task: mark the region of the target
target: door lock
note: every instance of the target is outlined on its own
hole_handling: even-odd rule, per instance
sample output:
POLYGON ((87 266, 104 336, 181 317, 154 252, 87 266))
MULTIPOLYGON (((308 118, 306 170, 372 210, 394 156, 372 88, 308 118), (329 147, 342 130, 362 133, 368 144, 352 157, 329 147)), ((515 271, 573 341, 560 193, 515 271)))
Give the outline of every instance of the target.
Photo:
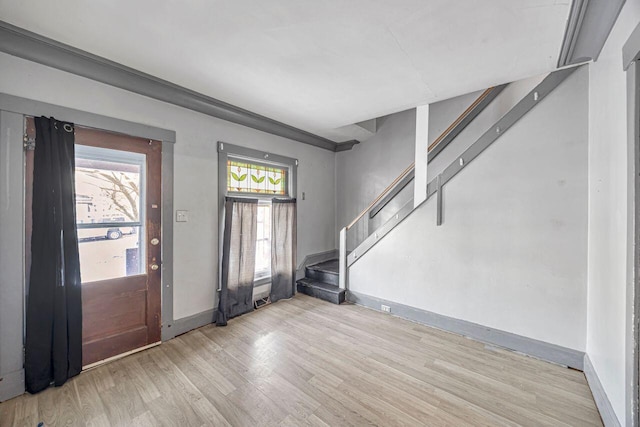
POLYGON ((159 244, 159 239, 157 238, 153 238, 153 240, 152 238, 150 242, 151 244, 151 245, 155 246, 159 244))

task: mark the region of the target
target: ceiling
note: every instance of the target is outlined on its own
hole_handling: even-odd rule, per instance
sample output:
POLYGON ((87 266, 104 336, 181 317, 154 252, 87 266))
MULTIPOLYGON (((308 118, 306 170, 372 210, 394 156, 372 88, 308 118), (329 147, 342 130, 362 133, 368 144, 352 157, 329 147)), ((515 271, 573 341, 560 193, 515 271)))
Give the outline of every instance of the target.
POLYGON ((0 0, 0 19, 15 25, 183 86, 209 96, 338 142, 353 138, 354 123, 553 70, 556 66, 570 7, 570 0, 190 0, 183 1, 155 0, 58 0, 43 7, 42 0, 0 0))

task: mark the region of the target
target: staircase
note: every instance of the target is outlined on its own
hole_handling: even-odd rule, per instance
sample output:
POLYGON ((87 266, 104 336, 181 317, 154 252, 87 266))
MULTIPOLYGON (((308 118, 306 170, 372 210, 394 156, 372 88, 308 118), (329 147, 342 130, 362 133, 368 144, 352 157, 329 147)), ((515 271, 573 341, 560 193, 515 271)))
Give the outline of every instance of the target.
POLYGON ((297 281, 297 291, 304 294, 337 304, 342 304, 345 300, 345 290, 339 288, 339 267, 337 259, 333 259, 305 267, 305 277, 297 281))
MULTIPOLYGON (((349 268, 416 209, 413 197, 413 188, 403 191, 416 177, 415 162, 410 165, 363 210, 357 215, 353 221, 339 231, 339 258, 326 261, 305 267, 305 278, 297 280, 297 290, 302 293, 337 304, 345 302, 345 291, 349 286, 349 268), (408 200, 404 200, 407 193, 412 196, 408 200)), ((436 223, 439 227, 443 222, 443 195, 444 186, 466 167, 521 118, 567 78, 577 68, 567 68, 547 74, 544 78, 530 78, 525 84, 519 83, 513 86, 505 84, 487 89, 438 137, 434 141, 421 156, 423 168, 425 157, 427 164, 431 163, 498 95, 504 89, 508 87, 508 104, 500 102, 491 113, 501 117, 475 140, 470 138, 462 145, 453 147, 457 151, 451 163, 442 162, 435 164, 437 173, 433 179, 427 183, 426 198, 420 200, 420 204, 425 203, 431 196, 436 196, 436 223)))

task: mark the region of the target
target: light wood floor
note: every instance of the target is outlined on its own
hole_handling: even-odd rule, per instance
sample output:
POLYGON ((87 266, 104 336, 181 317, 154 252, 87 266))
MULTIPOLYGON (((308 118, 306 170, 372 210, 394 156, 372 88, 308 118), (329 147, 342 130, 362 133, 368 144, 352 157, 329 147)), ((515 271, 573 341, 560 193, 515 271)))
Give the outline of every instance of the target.
POLYGON ((42 421, 47 425, 103 425, 244 426, 267 425, 294 426, 310 425, 451 426, 481 425, 576 426, 602 425, 592 397, 582 373, 502 350, 488 348, 480 343, 353 305, 334 305, 299 294, 294 299, 277 303, 230 321, 227 327, 206 326, 156 347, 83 373, 60 388, 51 388, 37 395, 25 395, 0 404, 0 426, 35 426, 42 421))

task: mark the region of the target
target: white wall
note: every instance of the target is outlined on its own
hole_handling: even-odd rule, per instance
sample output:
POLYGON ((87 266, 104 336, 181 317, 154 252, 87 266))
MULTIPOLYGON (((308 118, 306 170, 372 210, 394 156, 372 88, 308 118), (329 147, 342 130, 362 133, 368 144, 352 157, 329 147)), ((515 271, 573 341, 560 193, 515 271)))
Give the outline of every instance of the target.
POLYGON ((587 351, 597 374, 619 420, 623 426, 627 423, 625 367, 627 355, 625 348, 625 328, 627 305, 627 270, 627 121, 626 76, 622 68, 622 46, 640 20, 640 3, 632 1, 627 1, 611 34, 597 62, 590 66, 589 89, 589 162, 588 288, 587 351))
POLYGON ((571 76, 480 156, 444 187, 444 225, 436 228, 435 196, 427 201, 351 267, 349 287, 353 291, 581 351, 586 349, 587 189, 587 162, 588 72, 583 67, 571 76))
POLYGON ((189 223, 174 223, 174 318, 178 319, 213 308, 216 296, 218 259, 217 160, 216 141, 223 141, 299 159, 298 176, 298 194, 306 192, 306 200, 298 199, 298 259, 302 260, 306 255, 335 249, 335 153, 247 128, 154 100, 93 81, 4 54, 0 54, 0 92, 176 131, 174 182, 174 209, 189 210, 189 223))

